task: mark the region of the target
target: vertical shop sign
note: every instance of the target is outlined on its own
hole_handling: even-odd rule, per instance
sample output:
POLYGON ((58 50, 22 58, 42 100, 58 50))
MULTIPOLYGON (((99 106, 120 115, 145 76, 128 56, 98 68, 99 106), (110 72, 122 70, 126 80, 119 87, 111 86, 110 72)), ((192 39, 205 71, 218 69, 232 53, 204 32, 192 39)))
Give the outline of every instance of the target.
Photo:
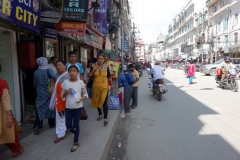
POLYGON ((107 21, 107 11, 109 7, 109 5, 108 0, 100 0, 101 7, 98 7, 94 9, 94 23, 98 24, 97 25, 98 30, 103 34, 108 34, 108 27, 109 25, 107 21))
POLYGON ((40 18, 41 4, 41 0, 0 0, 0 18, 2 18, 13 23, 18 25, 29 29, 34 31, 39 32, 40 26, 40 18))
POLYGON ((62 19, 72 20, 79 21, 87 21, 88 9, 89 1, 87 0, 64 0, 63 3, 62 19))
POLYGON ((129 43, 126 39, 124 42, 124 50, 127 54, 129 51, 129 43))

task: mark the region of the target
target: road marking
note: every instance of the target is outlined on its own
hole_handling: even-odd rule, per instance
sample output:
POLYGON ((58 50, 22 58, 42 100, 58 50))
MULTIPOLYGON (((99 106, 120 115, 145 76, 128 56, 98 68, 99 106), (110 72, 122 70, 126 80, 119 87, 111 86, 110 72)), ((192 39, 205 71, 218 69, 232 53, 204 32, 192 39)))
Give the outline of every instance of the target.
POLYGON ((166 85, 173 85, 173 83, 166 83, 166 85))

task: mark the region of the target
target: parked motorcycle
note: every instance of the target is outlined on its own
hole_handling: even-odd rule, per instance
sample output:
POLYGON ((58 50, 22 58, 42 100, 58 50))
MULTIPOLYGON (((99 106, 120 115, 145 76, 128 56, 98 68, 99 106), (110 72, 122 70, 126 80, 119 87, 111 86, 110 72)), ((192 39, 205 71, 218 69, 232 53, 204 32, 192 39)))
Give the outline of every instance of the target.
POLYGON ((221 80, 221 75, 216 75, 216 78, 215 79, 217 83, 218 83, 221 88, 225 88, 227 87, 231 88, 232 91, 237 92, 238 90, 238 73, 236 69, 232 68, 230 68, 223 81, 222 83, 221 80))

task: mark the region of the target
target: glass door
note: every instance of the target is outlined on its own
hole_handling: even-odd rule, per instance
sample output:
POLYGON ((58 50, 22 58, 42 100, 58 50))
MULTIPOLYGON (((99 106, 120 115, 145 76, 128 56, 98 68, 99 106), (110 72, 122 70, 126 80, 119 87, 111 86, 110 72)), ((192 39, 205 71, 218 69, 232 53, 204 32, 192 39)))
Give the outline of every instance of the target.
POLYGON ((6 80, 9 86, 10 94, 11 98, 11 102, 13 109, 13 114, 15 114, 15 107, 14 109, 15 103, 14 89, 13 72, 12 58, 11 43, 11 32, 9 31, 4 30, 0 29, 0 78, 6 80))

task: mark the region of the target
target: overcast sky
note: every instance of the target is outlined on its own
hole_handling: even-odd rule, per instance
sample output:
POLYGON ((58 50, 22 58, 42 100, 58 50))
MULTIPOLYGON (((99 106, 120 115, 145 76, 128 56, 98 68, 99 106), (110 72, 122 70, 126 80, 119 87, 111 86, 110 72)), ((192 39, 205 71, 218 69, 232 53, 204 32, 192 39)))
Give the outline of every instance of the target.
POLYGON ((165 31, 166 32, 170 23, 175 16, 179 13, 183 7, 187 5, 187 3, 191 0, 129 0, 132 14, 134 18, 133 20, 140 31, 140 34, 145 44, 149 44, 156 41, 157 37, 160 33, 165 31))

